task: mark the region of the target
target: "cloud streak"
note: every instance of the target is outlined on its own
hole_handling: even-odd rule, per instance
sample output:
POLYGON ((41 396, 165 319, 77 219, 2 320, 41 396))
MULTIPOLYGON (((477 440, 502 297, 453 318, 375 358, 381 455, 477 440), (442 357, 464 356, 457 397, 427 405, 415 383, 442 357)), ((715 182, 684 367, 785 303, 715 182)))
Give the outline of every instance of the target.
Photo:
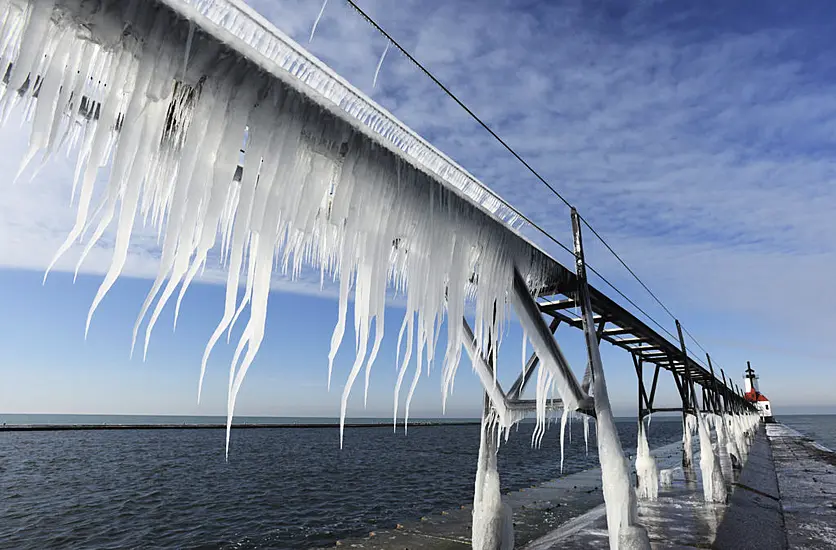
MULTIPOLYGON (((825 3, 789 10, 781 2, 761 3, 755 11, 711 1, 677 8, 665 3, 561 2, 402 1, 368 0, 360 4, 536 167, 594 224, 683 319, 722 316, 773 335, 789 334, 790 344, 808 345, 836 329, 832 316, 817 313, 797 315, 790 325, 776 298, 805 310, 812 303, 822 312, 836 308, 836 294, 829 289, 836 266, 836 185, 836 164, 829 155, 836 145, 836 96, 832 79, 834 50, 819 9, 834 10, 825 3)), ((560 239, 570 242, 568 210, 394 48, 386 55, 374 88, 375 69, 387 42, 347 5, 329 2, 310 45, 307 40, 322 4, 299 0, 249 0, 258 11, 560 239)), ((43 269, 71 226, 67 162, 58 162, 30 184, 7 187, 0 211, 0 261, 4 266, 43 269)), ((660 320, 666 316, 589 236, 590 261, 660 320)), ((158 250, 154 234, 137 232, 125 273, 146 278, 155 275, 158 250)), ((1 169, 11 175, 23 149, 19 130, 7 126, 0 135, 5 151, 1 169)), ((103 273, 110 256, 106 243, 91 256, 85 271, 103 273)), ((564 262, 569 259, 552 244, 534 234, 530 236, 564 262)), ((223 271, 210 265, 206 281, 223 281, 223 271)), ((303 285, 294 289, 318 288, 318 273, 303 285)), ((72 254, 58 268, 72 269, 72 254)), ((711 336, 713 327, 706 321, 702 327, 711 336)))

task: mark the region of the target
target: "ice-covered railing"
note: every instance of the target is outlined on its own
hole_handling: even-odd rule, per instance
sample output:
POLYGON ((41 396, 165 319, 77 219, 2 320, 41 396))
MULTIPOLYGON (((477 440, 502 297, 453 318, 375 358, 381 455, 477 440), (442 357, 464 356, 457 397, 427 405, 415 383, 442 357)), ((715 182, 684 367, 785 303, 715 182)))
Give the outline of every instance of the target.
MULTIPOLYGON (((263 340, 270 281, 277 265, 294 275, 308 265, 339 282, 339 311, 329 356, 329 371, 345 334, 349 296, 353 291, 356 355, 343 392, 341 418, 345 417, 348 393, 365 367, 365 383, 381 346, 387 289, 396 289, 406 295, 406 310, 399 335, 396 401, 412 358, 416 365, 407 389, 406 412, 420 376, 431 365, 444 319, 448 319, 443 375, 446 396, 462 354, 461 322, 467 301, 473 302, 475 348, 481 355, 500 340, 515 279, 526 292, 554 284, 568 273, 496 216, 495 203, 475 187, 450 185, 459 176, 413 134, 391 121, 358 95, 342 97, 336 90, 351 91, 328 74, 252 22, 241 7, 224 2, 192 4, 171 0, 0 0, 0 61, 4 75, 0 106, 4 121, 11 108, 22 108, 31 123, 29 146, 20 170, 66 146, 77 155, 73 186, 76 222, 53 262, 84 236, 89 235, 79 265, 112 224, 116 229, 113 259, 92 304, 88 320, 124 268, 135 224, 151 225, 161 236, 160 269, 134 327, 134 343, 145 323, 145 350, 161 310, 176 294, 175 323, 185 290, 209 260, 209 251, 218 248, 228 270, 224 314, 203 355, 201 379, 214 344, 230 331, 243 311, 249 312, 230 367, 228 427, 239 388, 263 340), (420 158, 448 175, 443 181, 420 158), (330 94, 354 114, 323 98, 330 94), (232 25, 243 38, 226 31, 220 24, 232 25), (111 171, 103 184, 98 172, 105 167, 111 171), (482 203, 466 195, 478 192, 482 203), (257 52, 245 39, 272 57, 257 52), (219 23, 204 21, 211 14, 219 23)), ((567 393, 563 402, 578 401, 567 393)))
MULTIPOLYGON (((380 139, 401 151, 421 167, 436 176, 443 182, 513 227, 522 222, 513 208, 496 194, 462 167, 429 143, 291 39, 240 0, 161 0, 166 4, 193 20, 202 23, 201 27, 208 32, 225 31, 238 40, 237 49, 248 48, 247 56, 278 76, 288 76, 301 82, 366 127, 380 139)), ((229 38, 218 32, 218 38, 223 40, 229 38)))

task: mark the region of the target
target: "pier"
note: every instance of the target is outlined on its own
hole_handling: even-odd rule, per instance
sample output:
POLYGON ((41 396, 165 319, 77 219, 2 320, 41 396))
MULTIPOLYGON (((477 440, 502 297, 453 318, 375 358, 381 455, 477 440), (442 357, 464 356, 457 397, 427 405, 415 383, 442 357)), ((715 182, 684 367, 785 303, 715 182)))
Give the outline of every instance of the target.
MULTIPOLYGON (((661 469, 674 469, 673 483, 660 488, 658 501, 639 501, 639 520, 647 529, 653 549, 681 549, 712 548, 718 550, 824 550, 836 547, 836 454, 780 423, 758 427, 746 463, 730 485, 729 503, 707 503, 703 501, 700 480, 688 481, 678 469, 680 455, 677 443, 652 451, 661 469)), ((607 547, 607 530, 599 469, 591 469, 506 495, 514 510, 515 529, 523 538, 519 547, 528 550, 544 550, 602 548, 607 547), (549 532, 536 537, 537 529, 526 528, 534 515, 541 521, 547 510, 556 517, 549 532), (559 506, 570 498, 590 510, 574 517, 561 517, 559 506)), ((338 547, 371 550, 406 548, 413 550, 453 550, 470 548, 469 529, 470 506, 464 506, 461 510, 451 511, 403 524, 394 529, 377 530, 371 536, 339 542, 338 547)))
MULTIPOLYGON (((68 0, 33 0, 29 10, 12 3, 2 17, 9 49, 3 90, 19 104, 35 105, 42 132, 32 140, 32 153, 52 150, 51 138, 66 119, 90 131, 77 169, 82 178, 77 224, 54 261, 93 223, 89 209, 98 169, 113 148, 113 168, 102 207, 106 211, 86 248, 89 252, 113 220, 118 226, 114 258, 88 314, 87 323, 123 269, 137 213, 151 220, 162 241, 159 271, 135 322, 132 350, 144 325, 146 350, 154 325, 178 287, 177 306, 212 251, 219 248, 228 268, 225 311, 201 358, 201 380, 214 345, 247 312, 231 367, 227 404, 227 450, 237 394, 264 338, 270 282, 278 265, 296 275, 303 265, 339 282, 339 313, 328 356, 329 383, 335 357, 344 339, 349 300, 353 299, 356 358, 345 383, 341 404, 340 443, 351 389, 365 365, 367 377, 381 347, 387 293, 397 286, 407 304, 398 343, 406 332, 406 354, 398 372, 395 403, 412 356, 417 359, 403 417, 425 365, 434 356, 442 323, 447 331, 442 394, 446 401, 464 350, 482 386, 482 428, 473 506, 447 515, 473 519, 472 534, 431 535, 419 527, 374 536, 372 544, 402 545, 402 535, 433 548, 471 543, 481 550, 504 550, 515 545, 510 513, 538 513, 528 496, 500 495, 496 456, 502 440, 525 417, 535 417, 540 434, 554 414, 578 413, 595 422, 600 470, 577 477, 571 488, 587 487, 592 511, 533 544, 532 548, 573 547, 648 548, 678 539, 680 548, 722 544, 730 522, 755 499, 766 499, 772 512, 782 501, 780 465, 818 457, 778 432, 755 429, 759 410, 710 358, 686 346, 687 329, 670 312, 674 335, 613 286, 630 308, 590 284, 582 233, 603 239, 569 202, 572 247, 566 246, 238 0, 165 0, 82 4, 68 0), (599 347, 603 341, 628 353, 635 373, 638 416, 638 474, 633 478, 616 431, 599 347), (514 383, 502 388, 497 375, 519 367, 497 364, 497 347, 512 310, 534 350, 514 383), (647 450, 646 417, 655 412, 681 413, 684 442, 654 455, 647 450), (571 366, 561 348, 563 326, 583 331, 587 357, 571 366), (659 406, 656 400, 660 374, 671 376, 678 392, 677 407, 659 406), (81 64, 89 48, 109 62, 92 68, 81 64), (568 267, 555 259, 559 244, 572 259, 568 267), (778 472, 778 488, 770 484, 769 467, 778 472), (126 75, 135 75, 133 87, 125 86, 126 75), (776 463, 769 434, 779 448, 776 463), (522 397, 534 385, 535 399, 522 397), (659 467, 665 474, 659 497, 659 467), (547 250, 532 238, 551 242, 547 250), (695 456, 692 437, 700 439, 695 456)), ((560 480, 537 489, 543 503, 570 489, 560 480)), ((121 426, 78 426, 65 429, 125 429, 121 426)))

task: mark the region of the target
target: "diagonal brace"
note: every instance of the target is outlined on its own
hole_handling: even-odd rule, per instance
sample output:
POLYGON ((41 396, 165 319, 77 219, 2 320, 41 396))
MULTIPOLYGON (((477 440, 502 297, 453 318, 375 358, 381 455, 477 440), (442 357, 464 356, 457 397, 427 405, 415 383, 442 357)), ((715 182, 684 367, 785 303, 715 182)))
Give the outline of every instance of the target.
POLYGON ((540 360, 541 368, 545 367, 550 371, 557 381, 560 394, 567 408, 574 410, 584 409, 588 410, 593 408, 592 398, 585 392, 581 388, 565 357, 555 341, 526 285, 524 279, 515 267, 513 285, 512 304, 532 344, 534 351, 540 360))

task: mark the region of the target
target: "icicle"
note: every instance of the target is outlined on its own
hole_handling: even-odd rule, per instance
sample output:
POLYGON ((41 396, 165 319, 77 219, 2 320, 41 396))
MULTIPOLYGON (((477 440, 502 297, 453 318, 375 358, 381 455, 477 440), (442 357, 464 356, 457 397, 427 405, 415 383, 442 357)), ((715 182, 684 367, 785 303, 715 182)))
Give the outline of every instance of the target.
MULTIPOLYGON (((496 354, 507 318, 505 303, 516 266, 533 289, 546 284, 548 260, 500 223, 461 197, 462 193, 494 213, 500 204, 450 163, 429 166, 436 159, 420 141, 402 136, 399 155, 366 134, 376 131, 390 146, 400 130, 351 94, 336 99, 336 80, 309 66, 302 55, 287 55, 272 42, 265 51, 290 78, 295 74, 338 105, 331 111, 280 79, 269 78, 165 7, 143 1, 60 2, 37 0, 26 10, 10 7, 0 27, 0 57, 12 67, 9 84, 1 89, 0 119, 14 107, 32 118, 26 162, 41 153, 48 160, 58 148, 77 145, 71 202, 75 204, 75 223, 47 269, 47 274, 77 241, 84 245, 75 272, 114 225, 116 236, 111 264, 92 303, 86 325, 126 264, 135 219, 156 229, 161 251, 158 272, 140 309, 132 332, 132 351, 144 325, 143 357, 147 356, 151 334, 167 303, 175 296, 175 320, 190 282, 206 268, 210 251, 220 239, 227 284, 223 314, 202 356, 198 396, 213 348, 225 331, 229 340, 243 311, 249 312, 229 366, 227 406, 229 431, 237 394, 263 340, 271 277, 279 266, 294 279, 305 265, 327 272, 341 285, 339 310, 329 352, 329 381, 345 329, 348 300, 353 300, 357 356, 344 390, 344 410, 358 367, 365 368, 365 388, 382 343, 386 292, 393 287, 406 296, 408 307, 402 331, 409 329, 406 351, 398 368, 394 410, 397 419, 399 392, 413 352, 418 360, 406 400, 407 412, 421 371, 430 371, 443 318, 452 319, 442 371, 444 399, 452 389, 463 346, 456 321, 464 317, 466 303, 474 305, 474 347, 481 354, 496 354), (97 184, 100 168, 110 165, 109 175, 97 184), (232 183, 243 157, 240 183, 232 183), (239 298, 240 277, 245 277, 244 294, 239 298)), ((539 439, 545 430, 546 404, 555 382, 549 375, 542 380, 539 439)), ((497 425, 506 432, 513 420, 510 414, 497 425)), ((234 16, 215 22, 226 28, 234 16)))
POLYGON ((309 42, 313 42, 312 41, 314 34, 326 7, 328 0, 323 0, 321 8, 313 24, 309 38, 309 42))
POLYGON ((572 439, 572 430, 573 422, 575 417, 575 413, 571 412, 568 417, 568 440, 571 447, 572 439))
POLYGON ((584 443, 585 441, 585 453, 587 457, 589 453, 589 416, 583 413, 584 443))
POLYGON ((563 474, 564 460, 564 451, 565 435, 565 431, 568 415, 568 410, 565 406, 561 416, 560 433, 560 440, 561 438, 560 447, 560 451, 561 455, 560 462, 560 469, 561 475, 563 474))
POLYGON ((386 55, 389 49, 391 43, 387 42, 386 46, 380 58, 375 71, 373 81, 373 88, 375 88, 378 77, 383 63, 386 55))

